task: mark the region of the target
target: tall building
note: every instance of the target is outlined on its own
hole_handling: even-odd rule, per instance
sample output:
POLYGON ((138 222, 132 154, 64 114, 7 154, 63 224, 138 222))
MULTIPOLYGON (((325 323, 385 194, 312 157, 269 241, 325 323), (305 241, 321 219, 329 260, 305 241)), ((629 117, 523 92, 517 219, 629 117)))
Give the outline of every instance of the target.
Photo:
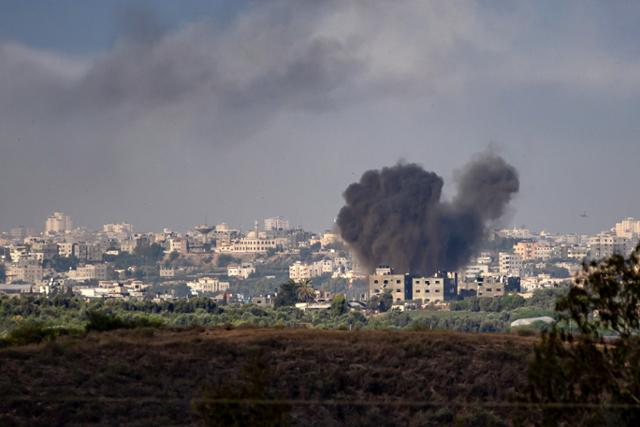
POLYGON ((268 218, 264 219, 264 231, 278 231, 289 230, 290 226, 289 221, 284 218, 280 216, 268 218))
POLYGON ((616 237, 631 239, 640 237, 640 220, 630 217, 629 217, 617 223, 616 223, 614 228, 616 237))
POLYGON ((63 234, 72 229, 72 223, 70 217, 61 212, 55 212, 47 218, 45 225, 45 234, 63 234))
POLYGON ((518 254, 507 252, 499 252, 499 274, 507 276, 520 276, 523 265, 522 258, 518 254))

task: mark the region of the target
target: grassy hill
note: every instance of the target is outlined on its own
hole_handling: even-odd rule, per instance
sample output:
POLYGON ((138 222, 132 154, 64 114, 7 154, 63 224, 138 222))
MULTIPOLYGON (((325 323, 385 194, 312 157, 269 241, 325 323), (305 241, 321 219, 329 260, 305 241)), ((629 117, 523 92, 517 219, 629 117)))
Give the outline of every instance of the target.
POLYGON ((312 426, 345 425, 494 425, 511 424, 520 414, 509 403, 526 385, 527 363, 535 338, 496 334, 471 334, 443 332, 373 331, 340 331, 300 329, 146 329, 91 333, 81 337, 61 337, 50 343, 0 349, 0 425, 177 425, 200 424, 276 425, 283 424, 312 426))

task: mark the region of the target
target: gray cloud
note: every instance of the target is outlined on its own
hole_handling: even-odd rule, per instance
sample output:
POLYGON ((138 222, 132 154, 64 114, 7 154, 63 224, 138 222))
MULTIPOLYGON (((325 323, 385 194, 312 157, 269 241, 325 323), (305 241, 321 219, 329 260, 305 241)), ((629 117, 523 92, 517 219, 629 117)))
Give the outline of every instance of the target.
MULTIPOLYGON (((128 11, 123 39, 109 50, 90 57, 71 57, 61 53, 42 51, 8 41, 0 44, 0 171, 0 199, 0 227, 23 222, 38 225, 50 209, 66 209, 86 223, 125 218, 155 227, 166 222, 185 226, 195 219, 175 206, 191 203, 196 210, 235 214, 234 210, 211 200, 226 200, 225 205, 248 203, 242 221, 260 214, 260 202, 247 203, 246 197, 279 199, 275 169, 293 167, 299 174, 309 169, 291 163, 286 152, 305 152, 294 161, 305 164, 327 155, 329 146, 358 161, 377 151, 395 159, 405 154, 380 145, 373 147, 366 142, 397 127, 396 134, 417 131, 430 104, 439 111, 496 102, 506 93, 544 86, 596 97, 636 99, 640 85, 637 60, 599 45, 598 10, 587 9, 581 21, 568 26, 561 19, 553 32, 564 35, 551 43, 534 43, 545 31, 537 27, 546 12, 525 5, 498 11, 476 3, 426 2, 419 0, 385 1, 331 0, 317 2, 273 1, 256 3, 223 28, 204 20, 171 31, 141 11, 128 11), (405 110, 413 130, 388 121, 389 111, 405 110), (252 183, 263 183, 266 175, 271 188, 252 195, 252 183), (295 143, 303 148, 282 145, 290 133, 298 135, 295 143), (326 132, 325 144, 307 142, 326 132), (359 127, 342 119, 353 114, 359 121, 359 127), (358 134, 359 141, 340 139, 347 134, 358 134), (246 156, 269 160, 271 164, 249 161, 246 156), (232 187, 218 185, 234 175, 232 187), (211 190, 209 200, 200 196, 211 190), (286 129, 274 135, 272 128, 286 129)), ((325 215, 339 203, 340 182, 324 188, 313 186, 325 176, 308 177, 306 183, 322 195, 325 215)), ((329 173, 339 175, 351 169, 334 160, 329 173)), ((308 216, 314 215, 315 196, 304 198, 308 216)), ((297 202, 283 200, 278 210, 298 210, 297 202)), ((500 128, 498 120, 481 125, 500 128)), ((459 123, 448 123, 457 132, 459 123)))

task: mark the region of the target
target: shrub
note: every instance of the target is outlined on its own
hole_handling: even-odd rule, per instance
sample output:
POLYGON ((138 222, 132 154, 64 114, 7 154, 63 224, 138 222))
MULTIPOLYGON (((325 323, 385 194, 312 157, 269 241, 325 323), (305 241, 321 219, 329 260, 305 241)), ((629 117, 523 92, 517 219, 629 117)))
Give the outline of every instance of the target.
POLYGON ((164 324, 159 320, 144 316, 128 319, 124 319, 116 315, 98 311, 87 311, 88 322, 85 327, 86 331, 97 331, 101 332, 119 329, 130 329, 142 327, 159 327, 164 324))
POLYGON ((69 335, 76 332, 67 328, 53 327, 48 325, 43 322, 35 321, 26 321, 20 323, 13 329, 5 337, 0 340, 0 347, 3 347, 13 345, 24 345, 38 343, 55 339, 57 336, 64 335, 69 335))

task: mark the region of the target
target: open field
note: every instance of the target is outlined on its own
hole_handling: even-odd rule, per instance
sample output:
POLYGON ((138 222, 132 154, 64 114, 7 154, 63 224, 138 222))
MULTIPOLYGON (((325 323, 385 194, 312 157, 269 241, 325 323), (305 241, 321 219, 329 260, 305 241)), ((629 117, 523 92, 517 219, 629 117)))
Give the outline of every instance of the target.
POLYGON ((497 334, 471 334, 443 332, 355 331, 238 328, 233 330, 193 328, 184 330, 144 329, 89 334, 81 338, 63 337, 49 343, 0 350, 0 425, 53 425, 70 424, 93 425, 174 425, 218 423, 221 416, 244 417, 246 422, 257 419, 268 420, 269 415, 259 416, 266 406, 284 415, 275 422, 296 425, 437 425, 445 422, 463 425, 499 425, 498 418, 512 422, 517 415, 509 404, 526 385, 527 361, 536 338, 497 334), (221 397, 241 401, 220 401, 221 397))

